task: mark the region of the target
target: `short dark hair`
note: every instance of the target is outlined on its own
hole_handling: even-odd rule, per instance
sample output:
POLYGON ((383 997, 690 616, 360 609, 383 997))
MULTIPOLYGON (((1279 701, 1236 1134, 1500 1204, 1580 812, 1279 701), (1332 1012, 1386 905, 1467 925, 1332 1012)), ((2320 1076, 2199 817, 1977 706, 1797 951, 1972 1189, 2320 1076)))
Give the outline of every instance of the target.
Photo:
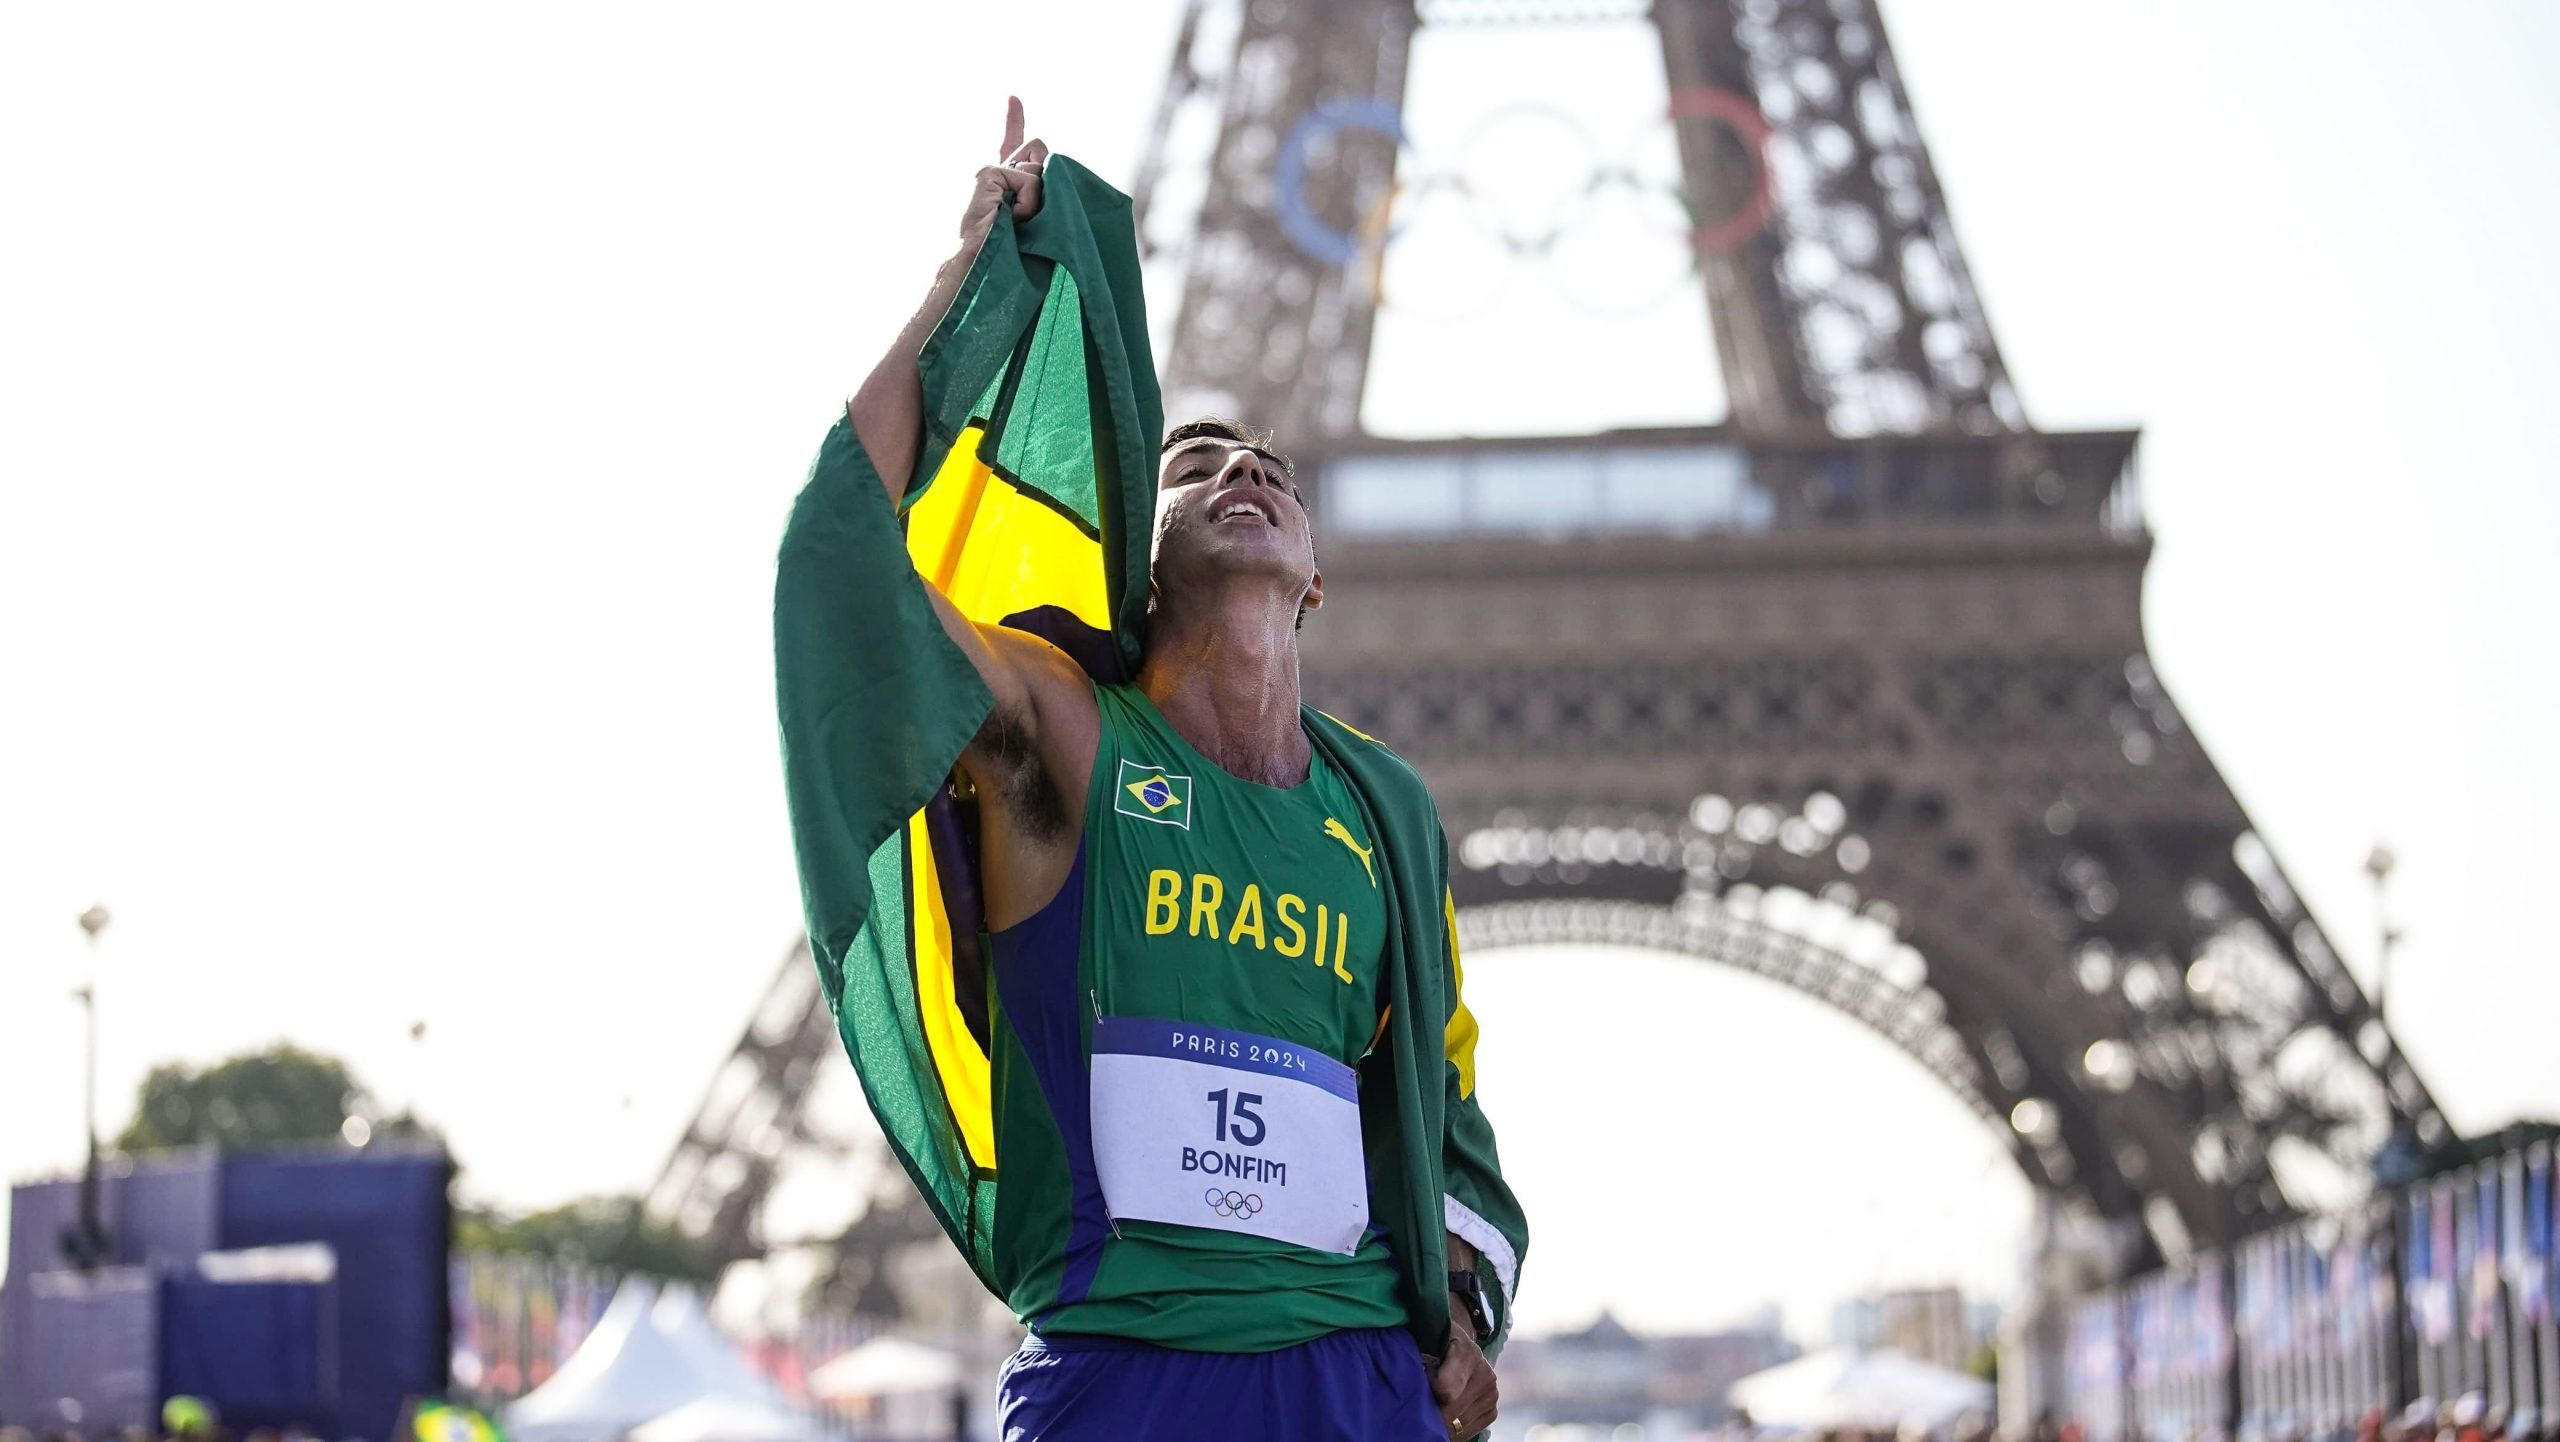
POLYGON ((1273 433, 1230 418, 1209 415, 1178 425, 1167 433, 1160 448, 1161 455, 1186 442, 1201 438, 1222 439, 1252 450, 1276 463, 1284 474, 1294 479, 1294 466, 1289 458, 1273 449, 1273 433))

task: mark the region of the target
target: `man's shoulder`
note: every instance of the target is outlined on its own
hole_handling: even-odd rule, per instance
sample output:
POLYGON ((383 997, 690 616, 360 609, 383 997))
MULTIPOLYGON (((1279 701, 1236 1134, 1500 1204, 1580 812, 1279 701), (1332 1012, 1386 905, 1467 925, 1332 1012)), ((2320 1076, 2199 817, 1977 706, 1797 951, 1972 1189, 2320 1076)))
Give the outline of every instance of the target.
POLYGON ((1308 706, 1304 712, 1309 730, 1328 740, 1338 762, 1348 762, 1356 781, 1368 788, 1387 790, 1389 794, 1371 796, 1371 802, 1418 808, 1436 821, 1436 809, 1426 783, 1412 764, 1375 736, 1321 710, 1308 706))
POLYGON ((1333 737, 1340 748, 1356 753, 1381 758, 1411 772, 1411 766, 1379 738, 1329 713, 1310 706, 1303 706, 1303 715, 1309 728, 1333 737))

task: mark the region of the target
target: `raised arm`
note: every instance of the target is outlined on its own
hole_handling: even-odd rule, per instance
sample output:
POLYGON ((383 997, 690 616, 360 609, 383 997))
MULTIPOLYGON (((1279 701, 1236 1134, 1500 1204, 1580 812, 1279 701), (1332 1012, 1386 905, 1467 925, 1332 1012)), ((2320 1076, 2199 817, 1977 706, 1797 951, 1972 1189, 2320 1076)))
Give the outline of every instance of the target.
MULTIPOLYGON (((1042 640, 1003 626, 971 621, 927 579, 925 589, 940 627, 981 678, 994 704, 960 761, 981 799, 981 854, 988 920, 1000 929, 1045 904, 1072 863, 1099 725, 1090 681, 1075 662, 1042 640)), ((941 265, 929 293, 847 404, 848 422, 893 511, 904 498, 923 457, 924 399, 918 363, 924 347, 950 310, 1000 213, 1009 208, 1016 222, 1037 214, 1047 146, 1025 136, 1022 105, 1009 98, 1000 164, 980 168, 961 220, 959 249, 941 265)))
POLYGON ((894 507, 903 498, 916 465, 922 433, 922 392, 917 362, 923 348, 960 289, 1000 210, 1009 205, 1017 221, 1036 214, 1041 200, 1041 170, 1049 152, 1042 140, 1024 138, 1024 112, 1019 98, 1009 98, 999 163, 979 169, 960 226, 960 248, 941 265, 927 296, 847 404, 849 418, 894 507))

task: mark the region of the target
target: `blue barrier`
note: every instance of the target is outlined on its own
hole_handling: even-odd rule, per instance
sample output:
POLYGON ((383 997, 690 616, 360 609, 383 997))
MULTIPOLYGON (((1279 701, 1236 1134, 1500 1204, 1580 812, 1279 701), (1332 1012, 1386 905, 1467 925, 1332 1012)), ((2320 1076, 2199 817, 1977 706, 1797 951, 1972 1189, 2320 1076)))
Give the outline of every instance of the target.
POLYGON ((390 1438, 405 1398, 444 1390, 448 1357, 449 1160, 440 1149, 381 1146, 356 1153, 340 1149, 226 1156, 203 1152, 155 1158, 101 1178, 101 1209, 113 1244, 108 1266, 86 1275, 72 1265, 61 1244, 77 1209, 77 1181, 35 1182, 12 1190, 10 1267, 0 1291, 0 1421, 50 1432, 76 1411, 87 1431, 156 1423, 160 1402, 179 1392, 206 1398, 232 1427, 297 1425, 326 1437, 390 1438))

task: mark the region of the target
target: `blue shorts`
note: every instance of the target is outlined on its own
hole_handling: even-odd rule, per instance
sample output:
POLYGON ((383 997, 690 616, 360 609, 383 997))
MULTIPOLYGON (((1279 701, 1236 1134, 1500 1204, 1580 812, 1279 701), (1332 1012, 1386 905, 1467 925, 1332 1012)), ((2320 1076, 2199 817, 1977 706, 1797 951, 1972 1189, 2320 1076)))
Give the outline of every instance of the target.
POLYGON ((1206 1438, 1238 1442, 1446 1442, 1423 1357, 1407 1331, 1389 1328, 1338 1331, 1303 1344, 1267 1353, 1201 1353, 1122 1339, 1065 1335, 1029 1338, 999 1372, 998 1434, 1006 1442, 1177 1442, 1206 1438))

